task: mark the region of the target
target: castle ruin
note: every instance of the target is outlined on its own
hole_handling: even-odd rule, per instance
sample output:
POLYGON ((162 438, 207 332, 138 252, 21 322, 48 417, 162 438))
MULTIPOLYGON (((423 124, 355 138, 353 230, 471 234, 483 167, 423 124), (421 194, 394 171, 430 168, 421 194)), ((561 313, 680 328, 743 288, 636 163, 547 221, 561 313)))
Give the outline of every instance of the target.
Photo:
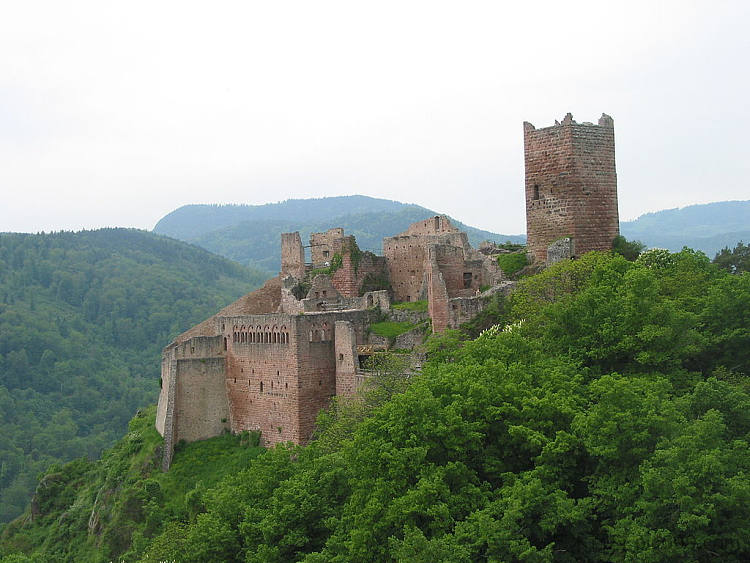
MULTIPOLYGON (((456 328, 481 312, 495 293, 508 291, 513 284, 505 279, 495 257, 471 248, 466 234, 454 227, 446 216, 440 215, 412 224, 405 232, 383 239, 383 257, 359 250, 355 238, 338 228, 310 235, 309 262, 299 232, 281 234, 281 274, 179 336, 163 350, 156 427, 165 440, 163 470, 169 469, 176 442, 210 438, 224 432, 259 431, 263 446, 284 442, 306 443, 312 435, 318 412, 330 404, 331 397, 352 395, 368 378, 362 362, 376 350, 386 347, 368 328, 385 316, 402 313, 391 308, 392 302, 426 301, 433 332, 456 328)), ((569 113, 561 124, 539 130, 524 122, 528 253, 539 262, 610 248, 618 230, 613 121, 604 114, 597 125, 575 123, 569 113)), ((397 347, 409 347, 420 338, 413 335, 397 347)))
POLYGON ((334 395, 352 395, 367 377, 361 361, 383 346, 369 331, 369 326, 391 310, 391 299, 407 301, 427 299, 434 332, 457 327, 480 311, 493 293, 504 289, 503 276, 495 260, 472 249, 465 234, 454 227, 444 215, 411 225, 405 232, 384 240, 384 257, 359 250, 355 238, 338 228, 310 235, 310 262, 305 262, 305 250, 298 232, 281 234, 281 273, 257 290, 246 295, 182 335, 164 349, 156 427, 165 439, 164 469, 169 467, 174 446, 180 440, 192 441, 212 437, 224 432, 260 431, 263 445, 269 446, 281 442, 305 443, 311 437, 318 412, 327 406, 334 395))

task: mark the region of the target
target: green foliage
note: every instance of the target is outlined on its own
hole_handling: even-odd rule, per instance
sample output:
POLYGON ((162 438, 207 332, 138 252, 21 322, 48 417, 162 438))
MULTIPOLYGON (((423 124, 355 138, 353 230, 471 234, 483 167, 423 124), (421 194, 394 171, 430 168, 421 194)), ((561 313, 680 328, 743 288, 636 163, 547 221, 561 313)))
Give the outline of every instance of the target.
POLYGON ((525 251, 526 245, 522 243, 517 242, 513 242, 510 240, 508 240, 504 243, 496 244, 497 248, 513 252, 525 251))
POLYGON ((159 359, 161 348, 179 333, 212 314, 263 281, 256 273, 190 245, 141 231, 121 229, 106 229, 76 233, 65 232, 39 235, 0 234, 0 427, 0 523, 14 518, 25 508, 39 476, 51 464, 84 456, 94 459, 123 433, 128 421, 137 408, 155 401, 159 386, 159 359))
MULTIPOLYGON (((499 322, 470 341, 461 331, 448 331, 427 340, 428 359, 416 377, 392 355, 382 357, 362 394, 349 400, 340 398, 319 417, 316 439, 306 447, 278 447, 229 470, 220 481, 206 481, 210 473, 164 475, 182 486, 182 512, 173 504, 157 505, 159 494, 169 499, 172 485, 151 473, 131 489, 126 468, 143 466, 145 461, 102 460, 113 480, 126 483, 107 522, 126 532, 99 535, 108 547, 130 535, 132 559, 198 561, 432 561, 746 561, 750 552, 750 395, 747 390, 750 295, 750 274, 729 275, 710 263, 704 254, 686 250, 655 260, 630 261, 612 253, 589 253, 579 260, 560 263, 522 282, 495 315, 499 322), (139 512, 147 523, 156 521, 155 514, 167 514, 161 527, 134 523, 139 512)), ((50 516, 46 536, 14 523, 2 541, 3 554, 32 550, 43 542, 62 560, 91 541, 84 531, 95 495, 90 491, 80 517, 70 508, 68 520, 50 516)), ((66 506, 65 483, 86 483, 87 468, 69 465, 50 474, 45 506, 66 506)), ((118 447, 136 457, 151 437, 135 425, 118 447)))
POLYGON ((377 323, 370 324, 370 331, 375 334, 386 338, 390 340, 395 338, 400 335, 411 330, 417 326, 416 324, 410 322, 388 321, 384 321, 377 323))
POLYGON ((637 259, 638 264, 651 268, 667 268, 673 265, 674 259, 672 253, 665 249, 661 248, 652 248, 639 255, 637 259))
POLYGON ((508 319, 508 306, 505 296, 500 293, 497 293, 489 298, 489 302, 483 310, 470 321, 461 325, 460 329, 470 338, 476 338, 484 331, 495 325, 503 325, 507 323, 508 319))
POLYGON ((336 271, 342 267, 343 263, 343 258, 339 253, 335 253, 331 259, 329 265, 323 268, 318 268, 308 271, 307 278, 308 282, 304 283, 309 289, 310 282, 318 275, 325 275, 332 276, 336 271))
POLYGON ((306 298, 312 286, 311 282, 307 281, 299 281, 291 290, 291 292, 297 300, 300 300, 306 298))
POLYGON ((359 295, 362 296, 367 292, 385 290, 392 292, 392 287, 386 274, 375 274, 369 273, 364 276, 359 289, 359 295))
POLYGON ((713 259, 713 263, 719 267, 731 273, 735 273, 750 272, 750 245, 745 245, 741 240, 731 252, 728 247, 724 247, 713 259))
POLYGON ((169 551, 168 547, 188 548, 202 561, 220 560, 231 544, 231 534, 227 536, 223 527, 205 514, 207 502, 204 497, 222 478, 239 472, 264 450, 244 444, 242 436, 223 435, 213 439, 187 444, 175 456, 169 473, 160 472, 163 441, 154 428, 155 406, 141 412, 129 422, 129 432, 96 462, 80 459, 52 469, 38 485, 34 503, 35 519, 21 518, 9 524, 0 539, 0 555, 20 552, 34 560, 73 560, 77 561, 138 560, 149 548, 182 561, 185 552, 169 551), (204 549, 205 534, 216 535, 204 549), (196 524, 188 530, 186 521, 196 524), (153 540, 161 537, 161 544, 153 540))
POLYGON ((428 304, 427 300, 419 300, 415 301, 405 302, 392 303, 390 308, 397 310, 404 310, 424 313, 428 311, 428 304))
POLYGON ((639 241, 629 241, 623 235, 618 235, 613 242, 612 248, 614 252, 626 258, 627 260, 632 261, 636 260, 646 246, 645 244, 639 241))
POLYGON ((528 264, 527 257, 525 252, 515 252, 517 253, 503 254, 498 255, 497 261, 500 268, 506 276, 511 276, 519 271, 528 264))
POLYGON ((335 253, 331 259, 330 264, 327 271, 328 275, 333 275, 336 271, 342 267, 343 263, 343 258, 339 253, 335 253))

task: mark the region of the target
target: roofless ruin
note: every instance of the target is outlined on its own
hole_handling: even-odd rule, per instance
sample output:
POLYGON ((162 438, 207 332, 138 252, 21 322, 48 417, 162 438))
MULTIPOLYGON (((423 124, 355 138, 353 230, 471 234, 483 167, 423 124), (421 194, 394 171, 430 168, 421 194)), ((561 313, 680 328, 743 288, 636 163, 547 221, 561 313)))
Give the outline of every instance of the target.
MULTIPOLYGON (((366 379, 361 360, 385 346, 368 328, 384 316, 409 314, 392 310, 391 303, 427 300, 433 332, 457 327, 480 313, 494 293, 508 291, 512 283, 506 280, 494 257, 472 248, 465 233, 458 230, 446 216, 437 216, 412 224, 405 232, 383 239, 383 256, 359 250, 355 238, 338 228, 310 235, 308 263, 299 232, 281 234, 281 273, 177 338, 163 350, 156 428, 165 438, 163 469, 169 468, 175 444, 181 440, 192 441, 216 436, 223 432, 260 431, 264 446, 285 442, 305 443, 312 434, 316 417, 334 395, 351 395, 366 379)), ((597 125, 575 123, 569 113, 561 124, 538 130, 524 122, 528 252, 536 261, 549 262, 593 250, 609 250, 618 228, 613 120, 604 114, 597 125)), ((419 334, 403 339, 397 347, 409 347, 419 340, 419 334)))

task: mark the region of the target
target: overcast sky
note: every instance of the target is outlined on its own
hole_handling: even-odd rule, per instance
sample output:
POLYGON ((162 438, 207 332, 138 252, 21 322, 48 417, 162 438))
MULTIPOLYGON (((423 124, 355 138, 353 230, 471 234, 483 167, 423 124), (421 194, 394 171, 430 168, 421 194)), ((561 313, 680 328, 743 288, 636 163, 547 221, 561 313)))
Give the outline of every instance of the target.
POLYGON ((265 203, 297 198, 361 194, 419 204, 484 229, 507 234, 524 232, 522 121, 544 128, 571 111, 577 121, 596 121, 603 111, 614 117, 621 219, 632 219, 644 212, 712 201, 750 199, 749 110, 750 1, 504 2, 326 2, 321 0, 300 2, 37 2, 4 2, 0 10, 0 231, 31 232, 121 225, 150 229, 161 216, 182 205, 193 203, 265 203))

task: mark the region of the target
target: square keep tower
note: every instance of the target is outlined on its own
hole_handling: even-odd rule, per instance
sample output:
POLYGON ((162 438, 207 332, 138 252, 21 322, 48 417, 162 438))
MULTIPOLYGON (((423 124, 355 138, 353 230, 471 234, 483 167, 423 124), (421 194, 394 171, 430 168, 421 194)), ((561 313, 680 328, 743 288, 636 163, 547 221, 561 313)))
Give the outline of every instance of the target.
POLYGON ((610 250, 615 237, 619 234, 619 223, 615 161, 614 126, 612 118, 603 113, 597 125, 590 123, 576 123, 569 112, 562 122, 550 127, 538 129, 524 121, 525 183, 528 252, 532 253, 537 261, 547 261, 547 246, 561 237, 573 237, 576 255, 594 250, 610 250))

